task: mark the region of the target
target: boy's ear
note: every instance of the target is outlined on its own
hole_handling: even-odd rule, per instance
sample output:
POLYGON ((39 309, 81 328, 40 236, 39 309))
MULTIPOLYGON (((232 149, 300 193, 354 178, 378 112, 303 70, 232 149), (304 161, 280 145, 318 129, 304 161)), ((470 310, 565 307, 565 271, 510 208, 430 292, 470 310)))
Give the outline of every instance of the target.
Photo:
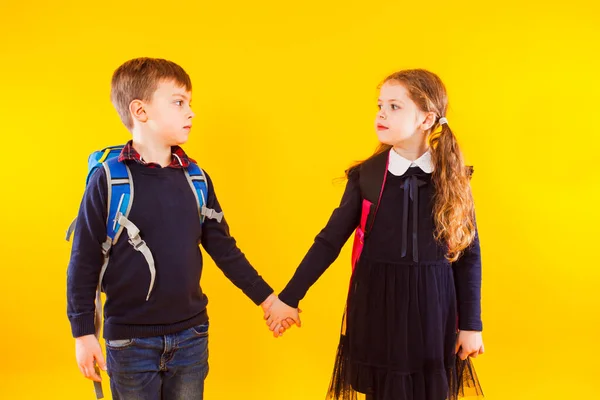
POLYGON ((141 101, 136 99, 131 102, 129 106, 129 110, 133 118, 143 123, 147 122, 148 118, 148 117, 145 110, 145 104, 141 101))

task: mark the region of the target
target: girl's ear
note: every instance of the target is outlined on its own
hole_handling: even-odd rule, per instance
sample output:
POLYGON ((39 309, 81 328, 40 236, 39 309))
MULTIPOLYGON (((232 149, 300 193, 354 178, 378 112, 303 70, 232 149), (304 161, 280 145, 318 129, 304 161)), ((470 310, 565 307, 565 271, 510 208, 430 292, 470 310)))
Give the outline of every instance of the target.
POLYGON ((425 118, 420 127, 422 130, 426 131, 430 130, 433 126, 435 124, 437 115, 433 112, 428 112, 426 113, 425 114, 425 118))

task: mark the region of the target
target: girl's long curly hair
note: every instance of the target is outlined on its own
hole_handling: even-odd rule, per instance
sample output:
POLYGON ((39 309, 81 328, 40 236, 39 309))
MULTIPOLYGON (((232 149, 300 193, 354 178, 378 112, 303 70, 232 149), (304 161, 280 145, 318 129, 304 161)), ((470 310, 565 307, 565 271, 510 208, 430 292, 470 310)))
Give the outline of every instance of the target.
MULTIPOLYGON (((404 86, 408 91, 411 98, 420 109, 425 112, 434 112, 437 118, 429 133, 429 141, 434 167, 432 178, 435 189, 433 212, 435 224, 435 237, 439 242, 447 244, 447 251, 446 258, 452 262, 456 261, 462 253, 474 240, 476 229, 475 224, 474 205, 470 185, 472 167, 466 167, 456 138, 447 123, 439 125, 439 118, 446 116, 448 101, 445 86, 439 77, 434 73, 421 69, 399 71, 388 76, 382 83, 395 82, 404 86)), ((371 158, 391 149, 391 145, 381 144, 371 158)))

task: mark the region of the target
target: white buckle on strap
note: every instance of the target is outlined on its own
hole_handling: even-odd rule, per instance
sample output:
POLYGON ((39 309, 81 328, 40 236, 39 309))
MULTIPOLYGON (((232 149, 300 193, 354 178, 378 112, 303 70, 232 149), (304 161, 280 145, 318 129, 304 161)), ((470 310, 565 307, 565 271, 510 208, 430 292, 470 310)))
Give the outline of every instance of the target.
POLYGON ((223 216, 223 212, 217 212, 213 209, 207 208, 206 206, 202 206, 201 215, 202 215, 210 219, 216 219, 219 224, 222 220, 223 216))

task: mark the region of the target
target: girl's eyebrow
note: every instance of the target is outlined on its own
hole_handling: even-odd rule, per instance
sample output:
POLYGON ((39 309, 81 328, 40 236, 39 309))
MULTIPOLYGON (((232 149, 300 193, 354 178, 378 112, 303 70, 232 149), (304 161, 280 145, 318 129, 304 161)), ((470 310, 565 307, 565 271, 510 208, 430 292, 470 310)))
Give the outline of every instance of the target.
MULTIPOLYGON (((401 100, 397 99, 390 99, 386 101, 391 102, 395 101, 400 103, 404 103, 401 100)), ((383 102, 383 100, 379 99, 378 98, 378 102, 383 102)))

